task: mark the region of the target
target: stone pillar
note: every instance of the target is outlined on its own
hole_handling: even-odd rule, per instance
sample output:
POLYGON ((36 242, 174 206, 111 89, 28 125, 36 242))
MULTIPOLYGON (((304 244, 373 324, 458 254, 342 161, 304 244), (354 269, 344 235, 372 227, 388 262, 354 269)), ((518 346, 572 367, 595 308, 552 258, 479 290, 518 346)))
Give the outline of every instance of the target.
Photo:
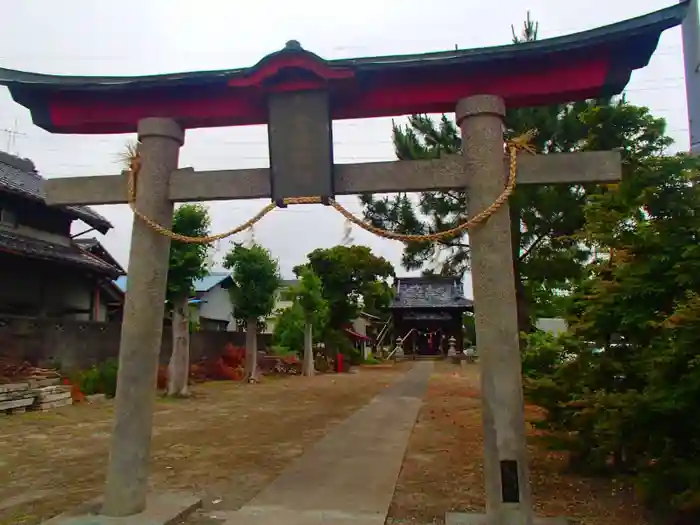
MULTIPOLYGON (((485 222, 469 230, 477 338, 481 359, 481 382, 485 453, 484 466, 487 501, 486 525, 533 525, 533 515, 525 435, 524 405, 522 387, 515 288, 514 283, 509 208, 505 204, 485 222)), ((503 121, 505 113, 504 102, 499 96, 477 95, 459 101, 456 109, 457 121, 461 129, 465 172, 470 174, 467 185, 467 209, 470 217, 491 205, 504 189, 507 177, 504 167, 503 121)))
MULTIPOLYGON (((119 370, 115 403, 115 415, 107 476, 103 514, 116 517, 127 516, 141 512, 145 507, 148 480, 154 399, 156 392, 157 369, 162 337, 170 239, 158 233, 138 218, 134 216, 128 270, 128 291, 124 308, 119 355, 119 370)), ((138 123, 138 135, 140 142, 141 167, 137 181, 137 209, 167 228, 172 224, 173 204, 169 199, 169 175, 178 165, 179 150, 184 141, 184 132, 174 120, 162 118, 146 118, 138 123)))

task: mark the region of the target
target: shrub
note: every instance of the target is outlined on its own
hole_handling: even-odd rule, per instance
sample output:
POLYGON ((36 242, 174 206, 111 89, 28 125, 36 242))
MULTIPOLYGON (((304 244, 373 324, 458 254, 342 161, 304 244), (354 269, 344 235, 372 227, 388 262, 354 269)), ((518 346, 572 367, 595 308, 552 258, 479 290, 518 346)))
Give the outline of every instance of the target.
POLYGON ((528 334, 520 334, 525 346, 522 353, 522 372, 525 377, 532 378, 537 378, 550 375, 556 371, 557 367, 569 359, 573 358, 586 350, 587 345, 569 333, 564 333, 558 336, 538 330, 528 334))
POLYGON ((366 359, 364 359, 363 364, 368 365, 373 365, 380 364, 383 362, 378 359, 372 355, 370 355, 372 354, 368 355, 366 359))
POLYGON ((282 357, 297 357, 297 352, 287 347, 280 345, 273 345, 270 349, 270 353, 275 356, 282 357))
POLYGON ((104 394, 108 397, 114 397, 116 393, 117 378, 118 372, 118 361, 115 359, 108 359, 107 361, 94 366, 87 370, 79 374, 77 383, 79 384, 81 392, 86 395, 100 394, 104 394))

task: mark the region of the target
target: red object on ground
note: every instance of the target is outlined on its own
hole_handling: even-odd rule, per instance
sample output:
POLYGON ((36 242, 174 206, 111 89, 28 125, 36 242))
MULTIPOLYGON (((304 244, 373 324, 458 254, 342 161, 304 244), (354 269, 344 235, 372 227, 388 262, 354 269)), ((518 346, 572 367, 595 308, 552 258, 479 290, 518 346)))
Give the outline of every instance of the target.
POLYGON ((68 378, 63 378, 61 382, 64 386, 71 386, 71 397, 74 403, 80 403, 85 401, 85 395, 81 391, 79 385, 74 383, 68 378))
POLYGON ((237 347, 231 344, 232 343, 227 343, 221 357, 226 365, 235 368, 239 366, 244 365, 246 352, 245 348, 241 347, 237 347))
POLYGON ((77 384, 71 384, 71 397, 74 403, 81 403, 85 401, 86 399, 85 395, 84 395, 80 389, 80 386, 77 384))
POLYGON ((0 384, 4 383, 21 382, 28 379, 60 379, 61 376, 57 370, 35 367, 28 362, 8 357, 0 357, 0 384))
POLYGON ((338 373, 342 373, 343 371, 343 355, 340 353, 337 354, 336 365, 336 372, 338 373))

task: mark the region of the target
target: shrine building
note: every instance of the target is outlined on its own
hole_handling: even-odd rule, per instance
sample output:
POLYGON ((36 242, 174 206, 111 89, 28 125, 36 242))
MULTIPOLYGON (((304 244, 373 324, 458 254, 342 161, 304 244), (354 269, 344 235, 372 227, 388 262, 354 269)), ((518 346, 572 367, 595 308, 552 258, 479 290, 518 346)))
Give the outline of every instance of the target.
POLYGON ((406 355, 447 355, 449 337, 455 337, 457 351, 461 352, 463 348, 463 316, 466 311, 473 311, 473 301, 464 297, 462 280, 457 277, 433 276, 396 278, 395 287, 396 295, 390 308, 394 330, 394 339, 401 338, 403 342, 403 348, 406 355))

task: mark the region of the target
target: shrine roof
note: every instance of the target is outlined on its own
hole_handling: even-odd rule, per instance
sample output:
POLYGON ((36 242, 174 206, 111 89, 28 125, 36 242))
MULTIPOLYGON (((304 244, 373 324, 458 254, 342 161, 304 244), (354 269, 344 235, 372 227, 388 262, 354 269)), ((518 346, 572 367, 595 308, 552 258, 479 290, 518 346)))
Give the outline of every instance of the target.
POLYGON ((391 309, 455 309, 468 310, 473 308, 473 301, 464 297, 462 280, 457 277, 431 276, 398 278, 395 283, 396 293, 391 309))
POLYGON ((329 91, 332 119, 383 117, 407 114, 453 112, 458 99, 472 95, 487 93, 503 97, 509 107, 529 107, 618 94, 626 86, 632 71, 646 66, 662 32, 681 23, 689 7, 687 1, 639 17, 584 32, 521 44, 417 54, 326 60, 304 49, 295 41, 290 41, 284 49, 265 57, 253 66, 234 69, 128 77, 106 76, 61 76, 0 69, 0 85, 7 85, 15 101, 30 109, 35 124, 49 131, 59 133, 122 133, 135 131, 138 120, 147 117, 166 117, 176 119, 185 128, 262 124, 268 120, 266 97, 271 92, 323 89, 329 91))

